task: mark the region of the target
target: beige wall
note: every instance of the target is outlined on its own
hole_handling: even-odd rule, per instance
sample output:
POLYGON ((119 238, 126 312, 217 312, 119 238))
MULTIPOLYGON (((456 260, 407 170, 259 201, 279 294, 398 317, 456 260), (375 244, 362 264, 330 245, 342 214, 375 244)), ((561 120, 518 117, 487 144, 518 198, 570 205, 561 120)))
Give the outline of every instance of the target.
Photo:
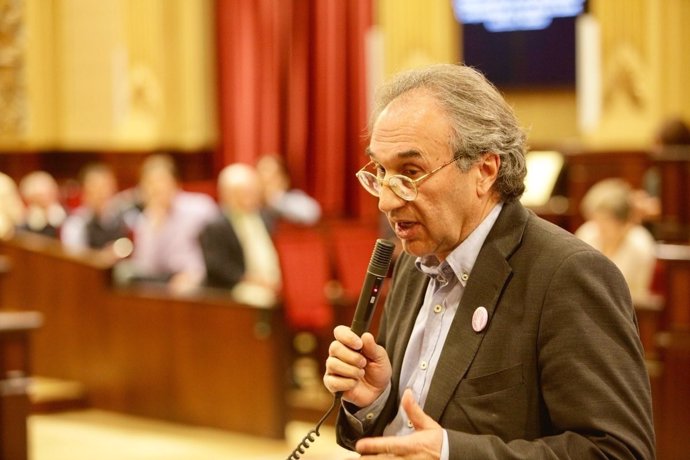
POLYGON ((579 136, 577 126, 577 106, 575 90, 562 90, 522 91, 508 91, 504 92, 505 97, 514 109, 521 125, 527 130, 529 147, 536 149, 559 148, 579 143, 579 136))
POLYGON ((55 2, 51 0, 41 2, 40 0, 24 0, 24 16, 26 44, 25 55, 25 69, 24 76, 27 89, 26 111, 24 115, 26 119, 26 131, 17 134, 14 138, 6 136, 3 140, 10 143, 14 141, 20 142, 30 148, 40 148, 44 146, 51 146, 55 144, 57 127, 56 112, 57 95, 55 38, 56 34, 53 18, 55 14, 55 2))
POLYGON ((602 32, 602 115, 600 127, 586 140, 597 145, 649 145, 652 141, 653 134, 662 119, 672 115, 680 115, 690 122, 690 87, 687 83, 690 65, 690 4, 687 0, 599 0, 592 3, 592 12, 600 20, 602 32))
POLYGON ((407 68, 439 62, 457 62, 459 54, 459 27, 453 16, 451 2, 447 0, 376 0, 375 19, 382 33, 383 45, 384 72, 386 76, 407 68))
POLYGON ((213 145, 216 139, 214 61, 212 0, 23 0, 26 39, 24 80, 26 84, 26 129, 21 132, 0 134, 0 146, 33 149, 140 149, 169 148, 195 150, 213 145))

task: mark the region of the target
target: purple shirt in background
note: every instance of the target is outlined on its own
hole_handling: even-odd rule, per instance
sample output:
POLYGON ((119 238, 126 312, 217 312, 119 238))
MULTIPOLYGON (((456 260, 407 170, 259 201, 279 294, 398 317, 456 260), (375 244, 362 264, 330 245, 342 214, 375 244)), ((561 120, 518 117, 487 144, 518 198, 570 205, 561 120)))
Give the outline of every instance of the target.
POLYGON ((134 226, 134 251, 132 257, 132 261, 138 274, 146 276, 163 276, 183 272, 195 273, 201 275, 205 274, 205 264, 198 240, 198 235, 203 226, 218 215, 219 209, 214 200, 205 194, 180 191, 174 198, 171 211, 164 223, 157 228, 153 226, 144 213, 139 215, 134 226))

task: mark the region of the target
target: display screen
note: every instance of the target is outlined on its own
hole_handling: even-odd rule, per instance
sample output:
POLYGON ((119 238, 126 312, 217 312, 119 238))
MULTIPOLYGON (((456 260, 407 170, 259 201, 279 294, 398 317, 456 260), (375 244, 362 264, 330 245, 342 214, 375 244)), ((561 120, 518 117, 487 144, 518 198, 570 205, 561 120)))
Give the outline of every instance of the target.
POLYGON ((478 68, 496 85, 504 87, 554 87, 575 86, 576 32, 575 24, 577 16, 586 10, 586 0, 453 0, 455 16, 462 25, 463 60, 465 64, 478 68))

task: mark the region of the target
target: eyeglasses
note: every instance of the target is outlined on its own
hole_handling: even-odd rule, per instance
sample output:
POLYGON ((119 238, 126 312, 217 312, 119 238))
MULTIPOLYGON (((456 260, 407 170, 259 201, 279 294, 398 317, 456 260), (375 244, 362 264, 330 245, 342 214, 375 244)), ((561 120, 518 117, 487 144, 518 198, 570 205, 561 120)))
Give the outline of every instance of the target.
POLYGON ((428 178, 446 166, 460 159, 460 156, 456 156, 448 162, 441 165, 430 172, 416 179, 412 179, 404 175, 393 175, 386 179, 378 177, 365 169, 375 162, 371 161, 356 173, 356 176, 365 190, 374 196, 379 197, 383 185, 387 186, 400 198, 406 201, 414 201, 418 194, 418 184, 422 181, 428 178))

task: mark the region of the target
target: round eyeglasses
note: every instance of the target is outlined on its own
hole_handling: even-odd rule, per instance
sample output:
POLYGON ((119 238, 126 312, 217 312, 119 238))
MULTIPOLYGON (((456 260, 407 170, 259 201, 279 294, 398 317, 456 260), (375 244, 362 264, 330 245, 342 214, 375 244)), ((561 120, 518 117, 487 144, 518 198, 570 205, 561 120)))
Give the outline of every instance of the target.
POLYGON ((366 191, 376 197, 380 197, 382 186, 387 186, 400 198, 406 201, 414 201, 418 194, 418 184, 422 181, 428 178, 446 166, 460 159, 460 156, 456 156, 448 162, 441 165, 430 172, 416 179, 412 179, 404 175, 392 175, 387 179, 378 177, 365 169, 376 162, 371 161, 356 173, 357 178, 366 191))

